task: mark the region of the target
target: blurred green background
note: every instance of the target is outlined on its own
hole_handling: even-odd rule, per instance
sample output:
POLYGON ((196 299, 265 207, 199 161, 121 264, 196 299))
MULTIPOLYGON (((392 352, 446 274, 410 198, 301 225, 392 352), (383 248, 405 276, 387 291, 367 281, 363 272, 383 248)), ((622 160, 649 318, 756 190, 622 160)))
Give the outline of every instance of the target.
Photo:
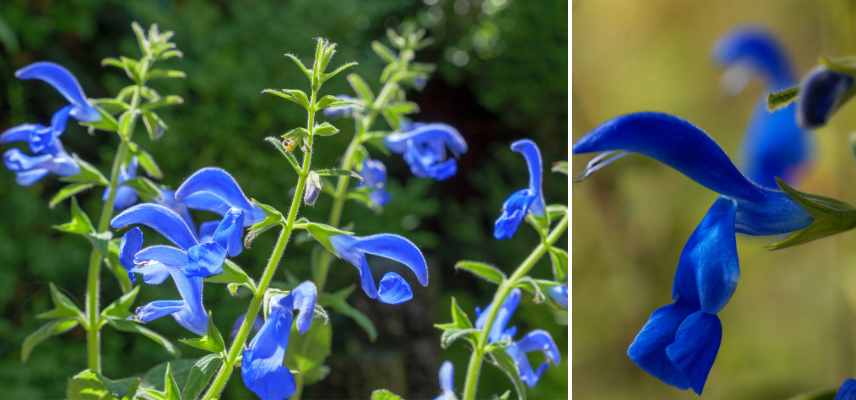
MULTIPOLYGON (((456 296, 467 310, 489 303, 493 288, 451 268, 458 259, 486 260, 510 271, 537 244, 537 236, 524 230, 513 241, 499 242, 492 239, 492 223, 506 195, 527 184, 523 160, 507 148, 510 141, 531 136, 541 145, 547 164, 567 158, 567 4, 560 0, 540 1, 537 6, 518 0, 403 1, 315 0, 233 2, 225 1, 94 1, 13 0, 0 3, 0 17, 9 31, 0 30, 3 47, 0 65, 0 129, 24 122, 47 121, 63 100, 45 85, 14 80, 14 70, 37 60, 55 60, 74 72, 90 97, 107 97, 126 84, 122 74, 99 66, 103 57, 137 52, 129 24, 134 20, 176 31, 175 41, 186 56, 172 65, 186 71, 189 79, 155 84, 162 92, 182 94, 186 103, 161 114, 170 128, 162 141, 147 145, 167 175, 163 182, 174 186, 199 167, 218 164, 233 173, 250 196, 285 209, 295 180, 283 159, 261 139, 304 123, 302 110, 258 92, 265 87, 304 87, 304 78, 282 54, 290 51, 308 60, 314 47, 313 37, 324 36, 339 44, 336 62, 359 61, 358 71, 376 88, 381 65, 370 49, 369 41, 382 38, 385 30, 409 19, 426 27, 437 42, 417 58, 438 64, 438 71, 422 92, 412 94, 423 110, 416 119, 447 122, 459 128, 471 146, 460 160, 458 176, 441 183, 413 178, 400 158, 373 154, 389 167, 392 201, 381 215, 354 204, 346 208, 345 221, 354 222, 356 233, 399 232, 414 240, 426 254, 431 272, 431 286, 415 288, 415 300, 400 307, 378 305, 358 292, 350 302, 373 320, 381 335, 373 344, 352 320, 333 315, 334 334, 330 376, 306 390, 304 398, 367 398, 371 390, 385 386, 412 399, 432 398, 437 392, 437 367, 447 357, 455 363, 457 383, 462 387, 467 354, 461 344, 442 354, 434 323, 448 320, 450 295, 456 296)), ((88 244, 76 238, 61 236, 50 227, 68 219, 67 204, 48 210, 47 199, 60 187, 54 178, 27 189, 16 186, 12 173, 0 172, 0 307, 0 383, 8 398, 33 399, 62 398, 66 379, 85 367, 84 334, 79 329, 38 346, 26 366, 19 362, 22 339, 40 325, 33 315, 49 309, 48 282, 54 282, 82 305, 88 244)), ((147 339, 106 330, 104 336, 104 370, 111 379, 139 374, 170 356, 147 339)), ((533 398, 565 398, 567 390, 567 330, 546 307, 526 303, 513 321, 524 331, 537 327, 550 330, 563 351, 563 364, 549 370, 541 384, 531 391, 533 398)), ((63 137, 66 148, 106 170, 117 139, 99 133, 90 137, 82 128, 70 127, 63 137)), ((227 331, 249 300, 229 297, 223 286, 207 285, 204 298, 222 332, 227 331)), ((311 242, 290 246, 281 269, 306 280, 311 242)), ((256 277, 266 260, 274 235, 262 236, 238 261, 256 277)), ((348 133, 324 139, 313 165, 332 168, 348 141, 348 133)), ((544 191, 549 201, 563 203, 567 197, 566 177, 550 173, 544 191)), ((511 387, 500 372, 485 367, 481 394, 498 393, 511 387)), ((357 282, 354 267, 336 262, 329 287, 340 288, 357 282)), ((144 287, 138 303, 176 296, 174 287, 144 287)), ((173 320, 165 318, 150 325, 170 338, 188 336, 173 320)), ((330 199, 323 197, 303 214, 314 220, 326 220, 330 199)), ((100 192, 84 195, 82 204, 93 216, 99 208, 100 192)), ((224 399, 249 396, 235 376, 224 399)), ((105 274, 105 300, 117 297, 119 288, 105 274)), ((331 94, 349 91, 343 78, 327 84, 331 94)), ((550 268, 546 260, 535 271, 546 276, 550 268)), ((351 121, 336 123, 347 133, 353 130, 351 121)), ((182 345, 184 358, 201 355, 182 345)))
MULTIPOLYGON (((856 53, 856 4, 852 1, 817 1, 775 0, 695 2, 676 0, 629 1, 607 0, 577 0, 573 6, 573 136, 574 140, 604 121, 621 114, 638 111, 663 111, 686 118, 709 132, 739 164, 741 141, 754 107, 765 88, 757 78, 738 96, 725 95, 720 84, 722 72, 710 56, 717 39, 739 25, 761 25, 774 32, 785 46, 800 76, 808 71, 822 54, 835 56, 856 53)), ((625 355, 626 348, 654 309, 670 302, 672 279, 682 247, 716 196, 679 174, 651 160, 638 156, 625 158, 574 187, 573 259, 574 263, 573 356, 574 396, 583 399, 691 399, 695 395, 673 389, 639 370, 625 355)), ((850 233, 774 253, 763 247, 775 238, 737 238, 742 272, 736 293, 720 316, 724 329, 722 345, 704 391, 705 399, 782 399, 814 389, 837 387, 844 378, 856 375, 854 331, 856 284, 854 234, 850 233)), ((848 136, 856 125, 852 106, 847 106, 829 126, 816 132, 817 151, 812 168, 800 189, 856 202, 856 166, 848 145, 848 136)), ((579 172, 590 157, 577 157, 572 164, 579 172)))

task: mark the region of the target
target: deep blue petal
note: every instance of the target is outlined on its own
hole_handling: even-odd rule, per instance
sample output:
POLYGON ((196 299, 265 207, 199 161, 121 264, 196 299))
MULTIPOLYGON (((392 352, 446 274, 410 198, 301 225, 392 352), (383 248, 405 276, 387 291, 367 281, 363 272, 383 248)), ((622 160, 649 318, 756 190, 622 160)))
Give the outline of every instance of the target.
MULTIPOLYGON (((132 265, 155 261, 169 267, 173 267, 177 268, 184 267, 188 262, 188 254, 184 251, 176 247, 164 245, 153 245, 137 251, 133 255, 132 265)), ((134 228, 129 230, 127 235, 135 231, 140 233, 139 240, 142 244, 142 234, 139 228, 134 228)))
POLYGON ((147 323, 180 311, 184 306, 184 302, 179 300, 157 300, 137 308, 135 312, 136 319, 143 323, 147 323))
MULTIPOLYGON (((176 200, 174 196, 174 191, 165 187, 161 187, 159 196, 155 201, 159 204, 163 205, 179 214, 188 226, 192 228, 195 224, 186 205, 176 200)), ((214 222, 216 227, 216 222, 214 222)), ((200 239, 201 241, 201 234, 200 239)))
POLYGON ((408 301, 413 298, 413 293, 411 287, 402 276, 394 272, 387 272, 382 278, 379 283, 378 290, 378 296, 380 301, 387 304, 400 304, 408 301))
POLYGON ((856 380, 852 379, 846 379, 841 385, 837 391, 834 400, 856 400, 856 380))
POLYGON ((8 129, 1 134, 0 135, 0 144, 7 144, 17 142, 28 142, 32 135, 36 135, 40 131, 46 130, 47 127, 37 124, 21 124, 8 129))
POLYGON ((314 316, 315 307, 318 295, 317 288, 313 282, 309 281, 305 281, 294 288, 290 294, 293 298, 293 309, 298 311, 296 324, 299 334, 305 334, 310 327, 314 316))
POLYGON ((796 105, 792 104, 775 111, 768 111, 766 103, 766 96, 759 101, 747 132, 743 147, 745 164, 745 173, 754 182, 764 187, 774 189, 778 187, 774 178, 778 177, 793 185, 800 176, 800 172, 810 161, 813 150, 812 135, 799 127, 796 122, 796 105))
POLYGON ((80 85, 74 76, 65 68, 57 64, 50 62, 36 62, 20 69, 15 74, 18 79, 38 79, 47 83, 53 87, 69 101, 75 107, 71 114, 75 118, 81 121, 96 121, 100 119, 100 115, 96 109, 89 103, 80 85))
POLYGON ((232 208, 226 213, 213 234, 213 241, 226 250, 230 257, 238 256, 243 251, 243 240, 242 238, 245 212, 237 208, 232 208))
POLYGON ((548 294, 561 308, 566 309, 568 308, 568 286, 565 284, 551 287, 548 291, 548 294))
POLYGON ((259 221, 264 218, 264 212, 258 207, 254 206, 241 189, 236 180, 227 172, 221 168, 207 167, 199 170, 185 180, 175 193, 175 197, 178 201, 185 202, 189 208, 195 208, 196 204, 192 203, 193 198, 187 198, 196 193, 206 192, 217 197, 221 201, 228 206, 225 210, 232 207, 238 208, 246 212, 245 223, 249 225, 259 221))
POLYGON ((48 175, 50 171, 46 169, 35 169, 27 171, 16 172, 16 183, 22 186, 29 186, 36 183, 47 175, 48 175))
POLYGON ((513 193, 507 198, 503 204, 501 214, 495 222, 494 229, 494 237, 500 240, 509 239, 514 235, 525 218, 535 198, 530 189, 522 189, 513 193))
POLYGON ((203 279, 200 277, 188 277, 182 272, 173 272, 171 275, 179 292, 185 305, 179 312, 173 314, 174 319, 181 325, 187 329, 199 335, 204 335, 207 330, 208 324, 208 315, 204 308, 203 299, 203 279))
POLYGON ((427 286, 429 282, 428 268, 427 263, 422 253, 415 244, 403 236, 392 234, 377 234, 363 237, 355 237, 353 248, 361 252, 390 259, 405 265, 415 274, 419 282, 423 286, 427 286))
POLYGON ((171 270, 175 268, 156 261, 150 262, 142 262, 138 263, 132 268, 130 272, 136 274, 141 274, 145 283, 151 285, 158 285, 162 283, 170 276, 171 270))
POLYGON ((557 364, 561 361, 561 357, 557 346, 550 334, 542 330, 535 330, 526 335, 519 341, 513 343, 505 350, 515 362, 522 381, 530 387, 534 387, 550 363, 557 364), (527 353, 536 351, 542 352, 547 360, 538 367, 538 370, 533 370, 528 359, 527 353))
POLYGON ((686 389, 690 387, 689 377, 670 360, 666 353, 666 349, 675 339, 675 335, 682 322, 695 310, 680 303, 676 303, 664 306, 654 311, 627 350, 628 357, 642 369, 665 383, 681 389, 686 389))
POLYGON ((768 86, 775 90, 789 86, 793 83, 794 77, 788 57, 783 48, 773 35, 760 27, 742 27, 732 31, 718 42, 714 51, 714 57, 722 64, 729 67, 747 67, 767 80, 768 86))
POLYGON ((829 119, 853 94, 854 78, 849 75, 829 70, 824 66, 818 66, 809 73, 803 80, 801 84, 800 95, 797 101, 798 106, 797 119, 800 126, 807 129, 816 129, 826 124, 829 119))
POLYGON ((133 284, 136 282, 136 276, 130 271, 135 267, 134 256, 141 250, 143 242, 143 234, 141 230, 135 227, 127 231, 122 237, 119 248, 119 259, 121 264, 128 272, 129 278, 133 284))
MULTIPOLYGON (((511 291, 502 304, 494 319, 488 338, 490 343, 499 342, 508 332, 508 323, 518 307, 522 297, 520 289, 515 288, 511 291)), ((490 308, 490 307, 482 311, 477 308, 476 312, 477 316, 476 325, 476 329, 483 329, 486 323, 490 308)), ((511 334, 507 336, 513 336, 513 332, 511 334)))
POLYGON ((329 238, 337 256, 341 258, 357 268, 360 277, 361 287, 366 295, 373 299, 377 298, 377 288, 370 268, 367 261, 365 254, 355 248, 358 238, 351 235, 336 235, 329 238))
MULTIPOLYGON (((237 334, 246 317, 246 314, 241 314, 235 321, 230 332, 230 339, 233 340, 237 334)), ((257 316, 250 330, 250 334, 254 334, 258 332, 261 328, 263 324, 263 319, 261 315, 257 315, 257 316)))
POLYGON ((666 353, 669 359, 689 380, 691 386, 696 393, 701 395, 709 372, 717 355, 721 340, 722 330, 720 319, 716 315, 699 311, 690 315, 682 322, 675 335, 674 342, 666 347, 666 353))
POLYGON ((511 149, 522 154, 526 160, 530 178, 529 185, 529 189, 534 198, 530 204, 530 210, 534 215, 539 216, 544 215, 545 209, 542 187, 542 178, 543 170, 541 153, 537 145, 531 139, 522 139, 512 143, 511 149))
POLYGON ((112 219, 111 224, 112 228, 119 229, 131 225, 139 224, 147 226, 153 229, 176 244, 184 249, 188 249, 198 242, 192 230, 176 212, 160 204, 148 203, 139 204, 127 209, 112 219))
POLYGON ((395 132, 387 136, 384 141, 387 148, 396 153, 403 153, 407 146, 407 142, 411 141, 416 142, 438 142, 443 144, 449 148, 455 155, 461 155, 467 151, 467 143, 458 131, 453 127, 449 125, 440 123, 416 124, 414 129, 406 130, 402 132, 395 132))
POLYGON ((221 221, 213 220, 211 221, 205 221, 199 225, 199 238, 200 242, 213 241, 214 233, 219 225, 221 221))
MULTIPOLYGON (((270 315, 254 338, 243 352, 241 367, 242 378, 246 387, 252 391, 262 400, 281 400, 286 399, 294 392, 296 387, 293 376, 284 365, 284 360, 293 316, 290 304, 279 304, 282 299, 276 297, 270 300, 272 305, 270 315)), ((281 296, 288 297, 290 302, 291 296, 281 296)))
POLYGON ((226 258, 226 250, 218 244, 213 242, 205 242, 191 247, 187 252, 189 261, 185 269, 188 276, 205 278, 222 273, 223 269, 223 264, 226 258))

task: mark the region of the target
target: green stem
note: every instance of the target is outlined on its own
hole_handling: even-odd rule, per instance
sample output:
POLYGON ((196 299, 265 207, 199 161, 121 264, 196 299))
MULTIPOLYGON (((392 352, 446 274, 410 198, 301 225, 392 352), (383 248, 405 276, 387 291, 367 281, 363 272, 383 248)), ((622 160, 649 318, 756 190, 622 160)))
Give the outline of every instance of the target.
POLYGON ((520 265, 510 277, 500 285, 490 305, 487 310, 488 314, 484 325, 481 329, 477 340, 476 347, 469 360, 463 396, 463 400, 475 400, 480 371, 485 353, 488 337, 501 305, 520 279, 524 277, 546 253, 550 247, 566 232, 568 224, 568 215, 566 214, 549 234, 520 265))
POLYGON ((306 181, 310 171, 313 145, 313 132, 315 117, 315 104, 318 90, 314 89, 311 94, 307 128, 310 133, 307 138, 306 152, 303 158, 302 168, 298 180, 296 189, 287 215, 285 224, 279 235, 250 304, 237 334, 228 351, 225 361, 215 377, 211 386, 205 394, 202 400, 211 400, 219 398, 229 380, 239 356, 244 348, 252 327, 263 304, 264 296, 277 270, 294 228, 296 219, 302 202, 306 181))
MULTIPOLYGON (((397 80, 387 81, 371 106, 368 113, 356 122, 356 131, 346 150, 340 165, 340 169, 350 171, 353 167, 353 158, 357 148, 362 142, 363 136, 373 124, 379 112, 387 103, 397 87, 397 80)), ((327 225, 338 227, 341 222, 342 213, 347 197, 347 192, 350 181, 350 175, 341 175, 338 179, 334 195, 333 203, 327 225)), ((323 292, 333 255, 326 251, 320 256, 316 271, 315 282, 319 292, 323 292)))

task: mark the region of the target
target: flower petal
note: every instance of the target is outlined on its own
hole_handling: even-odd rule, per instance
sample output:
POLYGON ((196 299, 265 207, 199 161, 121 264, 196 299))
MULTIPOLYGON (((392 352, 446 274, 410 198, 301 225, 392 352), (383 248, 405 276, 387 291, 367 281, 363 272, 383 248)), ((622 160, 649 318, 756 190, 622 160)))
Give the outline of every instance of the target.
POLYGON ((699 311, 688 316, 678 328, 674 338, 674 342, 666 347, 666 353, 669 359, 687 377, 692 388, 697 394, 701 395, 709 372, 717 355, 721 340, 722 330, 720 319, 716 315, 699 311))
POLYGON ((774 89, 780 89, 792 84, 794 77, 788 57, 783 48, 773 35, 762 28, 752 26, 735 29, 718 42, 714 51, 714 57, 721 63, 730 67, 742 66, 751 68, 755 72, 768 80, 769 84, 774 89))
POLYGON ((812 136, 797 125, 796 118, 796 104, 791 104, 781 109, 774 111, 767 111, 766 98, 762 98, 756 107, 753 118, 749 125, 743 147, 745 164, 744 171, 751 180, 765 188, 778 189, 775 178, 779 177, 790 183, 795 183, 795 179, 799 177, 800 169, 810 161, 813 150, 813 143, 812 136))
MULTIPOLYGON (((509 294, 504 301, 496 315, 488 337, 490 343, 498 342, 505 336, 513 336, 513 333, 508 335, 507 325, 520 303, 522 297, 520 289, 515 288, 509 294)), ((490 307, 481 312, 477 311, 476 329, 481 329, 485 326, 490 309, 490 307)))
POLYGON ((856 400, 856 380, 852 379, 846 379, 841 385, 837 391, 834 400, 856 400))
POLYGON ((542 330, 535 330, 526 335, 519 341, 515 342, 505 350, 514 360, 520 375, 522 381, 530 387, 534 387, 550 363, 557 364, 561 361, 561 357, 557 346, 550 334, 542 330), (533 370, 527 356, 528 352, 538 351, 542 352, 547 360, 540 365, 537 370, 533 370))
POLYGON ((511 194, 504 202, 502 208, 502 213, 495 222, 494 229, 494 237, 499 240, 503 240, 511 238, 519 228, 520 225, 525 218, 535 198, 530 189, 521 189, 511 194))
POLYGON ((824 66, 819 66, 812 70, 803 80, 801 84, 800 96, 797 102, 797 120, 799 125, 806 129, 816 129, 826 124, 831 116, 853 95, 855 79, 850 75, 829 70, 824 66))
POLYGON ((529 187, 530 192, 535 196, 530 205, 530 209, 533 214, 537 216, 544 215, 545 209, 542 187, 542 178, 543 170, 541 153, 537 145, 531 139, 522 139, 512 143, 511 148, 514 151, 522 154, 526 160, 530 178, 529 187))
POLYGON ((190 247, 187 252, 189 261, 184 271, 187 275, 193 277, 200 277, 204 278, 220 274, 223 270, 223 264, 226 258, 226 250, 218 244, 213 242, 206 242, 190 247))
POLYGON ((223 217, 212 236, 213 241, 226 250, 228 255, 232 257, 238 256, 243 251, 242 233, 243 235, 244 217, 245 213, 241 210, 237 208, 231 208, 223 217))
POLYGON ((665 383, 681 389, 687 389, 690 385, 690 380, 669 358, 666 353, 666 349, 675 339, 675 335, 681 323, 693 312, 693 308, 679 303, 664 306, 654 311, 628 348, 627 355, 637 366, 665 383))
MULTIPOLYGON (((133 259, 134 264, 146 263, 155 261, 169 267, 181 268, 188 263, 188 256, 186 252, 176 247, 164 245, 152 245, 136 252, 133 259)), ((127 233, 130 233, 135 231, 140 232, 140 242, 142 242, 142 234, 139 228, 134 228, 127 233)))
POLYGON ((439 123, 428 123, 426 124, 414 124, 415 128, 401 132, 395 132, 385 137, 384 141, 386 146, 393 152, 398 153, 403 153, 406 149, 407 141, 438 141, 446 145, 456 156, 467 152, 467 143, 458 131, 453 127, 447 124, 439 123))
POLYGON ((135 283, 137 277, 130 271, 135 267, 134 258, 137 253, 141 250, 143 242, 143 233, 139 228, 135 227, 127 231, 122 237, 119 248, 119 259, 121 264, 128 272, 129 277, 132 283, 135 283))
POLYGON ((561 308, 566 309, 568 308, 568 286, 565 284, 551 287, 548 291, 548 294, 561 308))
POLYGON ((422 253, 415 244, 403 236, 392 234, 378 234, 362 237, 355 237, 356 241, 353 245, 354 248, 362 252, 390 259, 405 265, 415 274, 419 282, 423 286, 427 286, 429 282, 427 263, 422 253))
POLYGON ((139 204, 127 209, 112 219, 111 224, 112 228, 119 229, 131 225, 139 224, 147 226, 153 229, 176 244, 184 249, 188 249, 198 243, 196 238, 192 230, 176 212, 160 204, 148 203, 139 204))
POLYGON ((50 62, 37 62, 17 70, 15 76, 19 79, 38 79, 47 83, 53 87, 69 101, 75 107, 71 114, 72 116, 81 121, 96 121, 100 119, 100 115, 96 109, 89 103, 80 85, 75 77, 65 68, 57 64, 50 62))
POLYGON ((179 292, 185 305, 183 309, 173 315, 174 319, 181 325, 187 329, 199 335, 204 335, 207 330, 208 324, 208 315, 204 308, 203 299, 203 278, 199 277, 188 277, 181 271, 173 271, 171 275, 179 292))
POLYGON ((184 302, 179 300, 157 300, 137 308, 135 312, 136 319, 143 323, 147 323, 156 320, 165 316, 173 314, 180 311, 184 306, 184 302))
POLYGON ((296 389, 295 381, 289 370, 284 365, 284 359, 287 347, 293 316, 290 303, 287 307, 279 306, 272 307, 269 316, 253 339, 244 350, 241 366, 241 373, 244 384, 262 400, 278 400, 287 399, 296 389))
POLYGON ((387 272, 382 278, 379 283, 378 292, 379 300, 384 303, 389 304, 400 304, 408 301, 413 298, 413 293, 411 287, 402 276, 394 272, 387 272))
POLYGON ((7 144, 15 142, 25 142, 29 141, 31 136, 38 133, 38 132, 47 128, 43 125, 35 124, 22 124, 8 129, 1 134, 0 135, 0 144, 7 144))
POLYGON ((305 281, 294 288, 290 294, 294 298, 293 303, 293 309, 297 310, 298 314, 296 324, 298 331, 301 335, 306 333, 310 327, 314 317, 315 307, 318 295, 317 288, 313 282, 309 281, 305 281))
POLYGON ((37 182, 49 174, 50 171, 46 169, 34 169, 28 171, 16 172, 16 183, 22 186, 29 186, 37 182))
POLYGON ((250 225, 264 218, 264 213, 260 208, 253 205, 250 200, 244 193, 234 178, 227 172, 221 168, 207 167, 199 170, 185 180, 175 193, 175 198, 179 201, 184 202, 189 208, 198 208, 216 212, 225 211, 232 207, 238 208, 246 212, 245 224, 250 225), (214 199, 207 197, 189 197, 198 192, 207 192, 224 204, 219 206, 213 206, 214 199), (215 207, 215 210, 208 207, 215 207))
POLYGON ((454 392, 454 371, 453 364, 448 361, 444 361, 439 371, 439 382, 442 392, 454 392))

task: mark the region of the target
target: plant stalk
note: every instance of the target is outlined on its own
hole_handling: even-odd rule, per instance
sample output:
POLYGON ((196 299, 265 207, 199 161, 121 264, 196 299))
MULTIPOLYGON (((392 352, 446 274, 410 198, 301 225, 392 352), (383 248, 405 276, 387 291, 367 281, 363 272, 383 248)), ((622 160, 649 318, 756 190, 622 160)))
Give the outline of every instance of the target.
POLYGON ((488 314, 484 325, 479 334, 475 348, 469 360, 463 396, 463 400, 475 400, 481 367, 483 363, 488 337, 502 304, 521 278, 525 276, 546 253, 549 247, 559 239, 566 232, 568 225, 568 217, 566 213, 556 226, 550 233, 545 240, 540 243, 518 267, 511 276, 500 285, 490 305, 487 310, 488 314))

